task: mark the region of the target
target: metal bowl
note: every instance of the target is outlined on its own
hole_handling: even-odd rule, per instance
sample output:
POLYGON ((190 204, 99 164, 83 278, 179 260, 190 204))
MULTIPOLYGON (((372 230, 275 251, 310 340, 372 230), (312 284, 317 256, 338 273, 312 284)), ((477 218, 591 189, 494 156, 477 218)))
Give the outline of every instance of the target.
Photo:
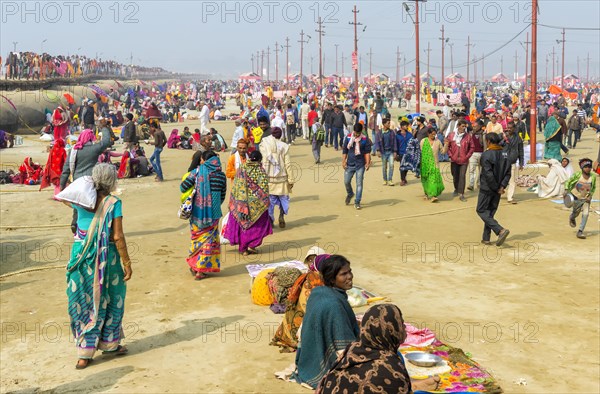
POLYGON ((442 361, 442 358, 436 355, 428 353, 422 352, 412 352, 404 355, 405 358, 411 363, 417 366, 422 367, 431 367, 435 366, 442 361))
POLYGON ((566 193, 564 196, 564 204, 566 208, 572 208, 575 199, 572 193, 566 193))

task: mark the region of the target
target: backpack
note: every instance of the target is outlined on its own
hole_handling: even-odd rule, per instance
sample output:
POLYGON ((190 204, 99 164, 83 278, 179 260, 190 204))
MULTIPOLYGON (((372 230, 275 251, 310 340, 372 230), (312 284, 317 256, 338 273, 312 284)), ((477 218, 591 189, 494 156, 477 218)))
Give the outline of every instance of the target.
POLYGON ((316 136, 316 141, 319 142, 323 142, 325 139, 325 131, 323 127, 319 127, 321 128, 317 129, 316 136))
POLYGON ((292 111, 288 111, 286 114, 286 124, 289 125, 294 125, 295 123, 295 119, 294 114, 292 111))

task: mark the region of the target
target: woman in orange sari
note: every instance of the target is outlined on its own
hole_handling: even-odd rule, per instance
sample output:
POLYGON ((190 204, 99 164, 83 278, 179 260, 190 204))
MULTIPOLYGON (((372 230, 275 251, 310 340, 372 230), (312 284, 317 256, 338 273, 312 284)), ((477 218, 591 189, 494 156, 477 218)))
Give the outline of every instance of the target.
POLYGON ((289 291, 288 295, 286 311, 282 322, 278 328, 270 344, 281 347, 281 352, 292 352, 298 348, 298 331, 302 323, 305 314, 307 302, 312 290, 316 287, 325 285, 321 276, 318 270, 320 264, 331 255, 325 254, 320 254, 314 258, 314 260, 309 266, 309 271, 299 277, 289 291))

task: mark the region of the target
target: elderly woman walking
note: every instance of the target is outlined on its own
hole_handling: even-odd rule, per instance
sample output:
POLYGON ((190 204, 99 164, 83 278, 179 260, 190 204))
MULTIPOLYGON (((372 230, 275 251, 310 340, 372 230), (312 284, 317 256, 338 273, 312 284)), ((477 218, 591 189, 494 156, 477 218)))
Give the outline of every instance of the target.
POLYGON ((221 206, 226 196, 226 178, 221 168, 219 157, 212 151, 202 152, 201 165, 192 171, 180 186, 181 193, 185 193, 194 188, 194 193, 192 212, 190 219, 191 243, 187 260, 191 272, 197 281, 206 278, 208 272, 220 272, 220 254, 219 221, 222 216, 221 206))
POLYGON ((97 349, 118 355, 123 355, 127 353, 126 347, 119 345, 124 336, 122 325, 126 292, 126 283, 132 276, 131 261, 128 254, 123 228, 122 202, 119 198, 110 194, 116 189, 117 175, 114 165, 103 163, 95 166, 91 177, 97 196, 95 208, 91 211, 76 205, 71 206, 78 211, 77 229, 69 263, 67 267, 67 292, 69 303, 68 308, 72 331, 75 337, 79 360, 76 369, 84 369, 89 365, 97 349))

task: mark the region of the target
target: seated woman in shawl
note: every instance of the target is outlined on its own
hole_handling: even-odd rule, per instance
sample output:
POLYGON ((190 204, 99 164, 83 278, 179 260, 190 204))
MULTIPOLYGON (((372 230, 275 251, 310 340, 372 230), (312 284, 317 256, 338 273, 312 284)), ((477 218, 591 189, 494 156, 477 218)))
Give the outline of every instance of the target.
POLYGON ((65 140, 60 139, 55 141, 49 154, 47 164, 43 171, 41 181, 40 190, 50 186, 53 184, 55 189, 54 194, 55 197, 60 191, 60 178, 64 164, 67 158, 67 154, 65 148, 65 140))
POLYGON ((318 247, 314 247, 309 250, 304 263, 309 265, 309 271, 297 278, 288 292, 287 305, 283 319, 274 336, 269 345, 280 346, 283 352, 291 352, 298 348, 298 336, 299 330, 306 312, 306 305, 312 290, 316 287, 324 285, 323 280, 318 270, 322 262, 331 255, 326 255, 324 250, 318 247))
POLYGON ((568 180, 569 176, 561 163, 554 159, 549 159, 548 164, 550 167, 550 171, 547 176, 538 175, 537 178, 538 183, 537 188, 538 197, 543 198, 548 198, 557 196, 561 196, 564 192, 564 183, 568 180))
POLYGON ((230 241, 231 245, 238 245, 239 252, 245 255, 258 252, 255 248, 261 245, 264 238, 272 233, 272 225, 268 214, 269 200, 269 192, 267 175, 261 164, 262 156, 259 151, 254 151, 249 155, 249 159, 239 168, 234 179, 229 204, 230 218, 224 236, 230 241))
POLYGON ((181 138, 178 134, 178 129, 173 129, 170 134, 167 141, 167 147, 173 149, 179 149, 181 145, 181 138))
POLYGON ((222 216, 221 206, 226 196, 226 178, 221 169, 221 164, 218 156, 213 151, 207 151, 202 154, 201 165, 194 169, 180 185, 180 191, 184 193, 195 187, 192 211, 190 219, 191 243, 189 251, 189 256, 186 260, 190 268, 190 271, 197 281, 206 278, 208 272, 220 272, 220 254, 219 221, 222 216))
POLYGON ((436 136, 436 131, 429 128, 427 138, 422 139, 420 144, 421 150, 421 180, 425 195, 425 199, 434 202, 438 201, 438 196, 444 191, 444 183, 439 168, 439 153, 444 154, 448 151, 449 139, 446 139, 444 146, 436 136))
POLYGON ((67 290, 71 328, 76 340, 79 360, 76 369, 86 368, 91 361, 97 349, 119 355, 127 354, 127 349, 119 344, 124 337, 122 324, 126 291, 126 282, 132 277, 131 264, 123 231, 122 204, 120 199, 110 194, 116 189, 117 177, 116 168, 111 164, 101 163, 93 167, 92 178, 97 194, 96 206, 93 212, 76 205, 65 203, 78 211, 75 241, 72 247, 70 260, 67 266, 67 290))
POLYGON ((343 354, 327 374, 322 379, 316 391, 317 394, 341 393, 413 393, 412 389, 432 391, 436 389, 440 380, 437 376, 422 380, 411 381, 402 356, 398 354, 398 347, 406 340, 407 335, 401 311, 397 306, 390 304, 381 304, 372 307, 366 312, 362 320, 359 337, 346 348, 343 354))
POLYGON ((34 163, 30 157, 26 157, 24 161, 19 168, 20 178, 20 183, 27 185, 34 185, 39 184, 42 173, 42 167, 38 163, 34 163))
POLYGON ((346 291, 352 288, 353 275, 350 267, 350 263, 344 256, 334 255, 321 262, 319 269, 325 286, 314 287, 308 300, 300 334, 301 338, 296 356, 296 368, 291 377, 299 383, 306 384, 314 389, 322 378, 334 365, 338 357, 351 342, 355 340, 359 333, 359 329, 355 315, 347 299, 346 291))

